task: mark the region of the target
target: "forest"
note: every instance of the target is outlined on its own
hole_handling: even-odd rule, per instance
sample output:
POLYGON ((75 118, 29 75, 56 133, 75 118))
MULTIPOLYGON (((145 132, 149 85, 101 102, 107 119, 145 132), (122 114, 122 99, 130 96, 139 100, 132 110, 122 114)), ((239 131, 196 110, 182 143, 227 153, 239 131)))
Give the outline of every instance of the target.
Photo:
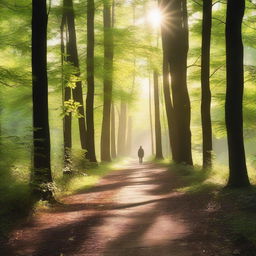
POLYGON ((256 104, 256 37, 256 0, 31 0, 0 0, 0 172, 0 254, 5 256, 130 255, 196 256, 205 255, 229 256, 233 255, 256 256, 256 224, 254 219, 256 208, 256 104))

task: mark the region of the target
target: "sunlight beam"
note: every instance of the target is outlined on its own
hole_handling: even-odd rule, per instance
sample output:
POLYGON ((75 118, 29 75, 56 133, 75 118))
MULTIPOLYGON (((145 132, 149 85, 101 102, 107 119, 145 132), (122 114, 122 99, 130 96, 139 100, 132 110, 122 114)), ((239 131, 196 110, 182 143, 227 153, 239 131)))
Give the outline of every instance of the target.
POLYGON ((163 17, 161 11, 157 8, 152 10, 149 13, 147 18, 149 22, 154 28, 156 28, 160 27, 160 26, 162 22, 163 17))

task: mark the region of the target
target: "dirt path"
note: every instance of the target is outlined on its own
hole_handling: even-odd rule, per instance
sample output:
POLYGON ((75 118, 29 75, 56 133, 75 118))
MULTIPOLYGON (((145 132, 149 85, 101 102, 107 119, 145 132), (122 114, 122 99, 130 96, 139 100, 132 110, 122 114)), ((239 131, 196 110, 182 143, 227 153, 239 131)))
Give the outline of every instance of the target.
POLYGON ((65 206, 58 207, 49 211, 37 214, 30 223, 15 232, 10 242, 11 252, 5 255, 26 256, 96 256, 100 255, 113 256, 139 256, 144 255, 151 256, 196 256, 205 255, 212 256, 231 255, 226 241, 212 230, 211 223, 211 207, 209 195, 201 195, 200 198, 185 194, 176 190, 184 185, 175 174, 164 167, 148 164, 140 165, 132 164, 124 170, 114 172, 102 179, 97 186, 83 193, 65 198, 65 206))

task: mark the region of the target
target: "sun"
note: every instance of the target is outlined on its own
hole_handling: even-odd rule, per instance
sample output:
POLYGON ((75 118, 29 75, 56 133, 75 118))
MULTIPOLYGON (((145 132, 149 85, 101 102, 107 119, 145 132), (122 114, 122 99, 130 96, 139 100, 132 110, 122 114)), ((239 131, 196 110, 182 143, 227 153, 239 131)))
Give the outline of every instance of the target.
POLYGON ((160 10, 161 9, 156 8, 152 10, 151 10, 148 15, 148 17, 147 17, 149 22, 151 23, 154 28, 156 28, 160 27, 161 24, 163 19, 163 16, 160 10))

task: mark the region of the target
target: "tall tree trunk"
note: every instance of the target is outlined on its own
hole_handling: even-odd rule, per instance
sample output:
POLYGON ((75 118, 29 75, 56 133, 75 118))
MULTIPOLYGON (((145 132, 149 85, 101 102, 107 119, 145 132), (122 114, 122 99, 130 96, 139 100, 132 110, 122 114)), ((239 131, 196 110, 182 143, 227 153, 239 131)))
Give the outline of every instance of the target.
POLYGON ((150 74, 149 72, 149 111, 150 127, 151 143, 151 152, 153 156, 154 154, 154 142, 153 127, 152 109, 152 104, 151 106, 152 98, 151 85, 151 81, 150 74))
POLYGON ((129 116, 128 119, 127 135, 126 146, 126 155, 129 156, 130 156, 132 147, 132 122, 133 124, 132 116, 129 116))
POLYGON ((159 90, 158 79, 158 75, 157 71, 154 71, 153 73, 154 87, 154 94, 155 118, 155 137, 156 153, 155 158, 158 159, 163 159, 162 148, 162 140, 160 116, 160 112, 159 97, 159 90))
POLYGON ((95 143, 94 120, 94 93, 95 89, 94 80, 94 17, 95 11, 94 0, 88 0, 87 3, 87 84, 88 90, 87 88, 86 109, 86 113, 87 135, 87 151, 86 155, 90 162, 97 162, 96 158, 95 147, 95 143))
POLYGON ((33 169, 32 182, 34 186, 34 191, 35 195, 38 199, 49 200, 53 200, 53 195, 49 187, 43 185, 52 182, 51 168, 50 145, 50 138, 48 114, 48 89, 47 66, 47 24, 48 20, 47 13, 46 0, 33 0, 32 3, 32 86, 33 108, 33 154, 33 169))
POLYGON ((115 122, 116 124, 115 119, 115 108, 113 103, 112 102, 111 113, 111 156, 113 159, 116 158, 117 155, 116 150, 116 133, 115 122))
MULTIPOLYGON (((66 113, 63 119, 63 128, 64 160, 64 166, 63 170, 65 174, 66 173, 70 172, 72 168, 71 165, 71 158, 72 138, 71 132, 72 126, 72 113, 70 112, 71 113, 66 113)), ((62 98, 63 108, 64 106, 64 102, 70 100, 71 98, 71 89, 67 84, 67 78, 65 74, 64 73, 64 63, 69 60, 68 59, 69 57, 65 48, 67 49, 67 47, 65 47, 64 38, 64 30, 66 27, 66 19, 65 12, 63 12, 62 20, 61 25, 61 54, 62 76, 62 98)))
MULTIPOLYGON (((116 140, 116 123, 115 112, 114 101, 112 101, 111 106, 111 125, 110 130, 111 128, 110 134, 111 132, 111 144, 110 146, 111 156, 113 159, 117 157, 116 140)), ((114 27, 115 21, 115 0, 112 0, 112 28, 114 27)))
POLYGON ((203 168, 210 168, 212 165, 212 135, 211 112, 211 101, 210 78, 210 52, 211 38, 212 16, 212 0, 203 0, 203 15, 202 34, 202 38, 201 61, 201 118, 202 126, 203 148, 203 168))
POLYGON ((111 6, 111 2, 105 0, 104 5, 103 17, 104 25, 104 78, 103 85, 104 87, 103 112, 102 130, 101 137, 101 160, 109 162, 111 161, 110 146, 110 121, 112 96, 113 72, 113 36, 112 25, 111 6))
POLYGON ((64 6, 66 14, 67 19, 68 33, 68 46, 67 44, 68 49, 67 51, 69 55, 70 61, 74 66, 77 70, 75 76, 76 76, 78 80, 76 83, 76 87, 72 90, 73 92, 73 99, 81 105, 78 109, 79 114, 80 116, 78 120, 79 125, 80 141, 82 150, 83 149, 87 149, 86 141, 86 130, 85 119, 84 104, 82 87, 82 83, 80 79, 80 70, 78 54, 77 45, 76 33, 75 24, 75 18, 73 4, 73 0, 64 0, 64 6))
POLYGON ((168 61, 170 70, 173 100, 174 120, 173 124, 175 132, 175 138, 173 141, 173 146, 175 149, 174 161, 178 163, 183 163, 193 165, 191 146, 191 139, 190 122, 191 114, 190 101, 187 86, 187 65, 188 43, 188 28, 187 5, 186 0, 175 0, 171 1, 164 0, 163 4, 167 14, 170 13, 172 22, 171 24, 171 28, 167 28, 167 26, 162 26, 163 46, 164 53, 168 61))
POLYGON ((124 102, 122 98, 121 100, 120 107, 120 115, 119 119, 118 136, 117 150, 117 154, 120 158, 121 157, 125 156, 126 150, 126 136, 127 118, 127 103, 124 102))
POLYGON ((226 98, 225 113, 228 143, 229 161, 229 175, 228 186, 233 187, 243 187, 250 186, 247 171, 243 135, 243 97, 244 81, 243 58, 243 46, 241 30, 245 7, 245 0, 228 0, 227 5, 226 28, 226 53, 227 57, 226 61, 227 67, 227 79, 226 98))
POLYGON ((168 129, 170 146, 172 154, 172 158, 175 162, 175 159, 177 159, 177 154, 175 151, 176 149, 174 145, 175 136, 174 131, 174 113, 172 101, 171 97, 169 75, 169 70, 168 66, 169 66, 166 56, 164 54, 163 59, 163 89, 165 106, 167 119, 168 129))
POLYGON ((170 147, 169 138, 169 134, 167 121, 167 117, 165 108, 164 97, 163 88, 160 88, 160 104, 162 112, 163 122, 163 139, 164 137, 163 144, 163 158, 166 155, 168 159, 170 155, 171 157, 170 147))

